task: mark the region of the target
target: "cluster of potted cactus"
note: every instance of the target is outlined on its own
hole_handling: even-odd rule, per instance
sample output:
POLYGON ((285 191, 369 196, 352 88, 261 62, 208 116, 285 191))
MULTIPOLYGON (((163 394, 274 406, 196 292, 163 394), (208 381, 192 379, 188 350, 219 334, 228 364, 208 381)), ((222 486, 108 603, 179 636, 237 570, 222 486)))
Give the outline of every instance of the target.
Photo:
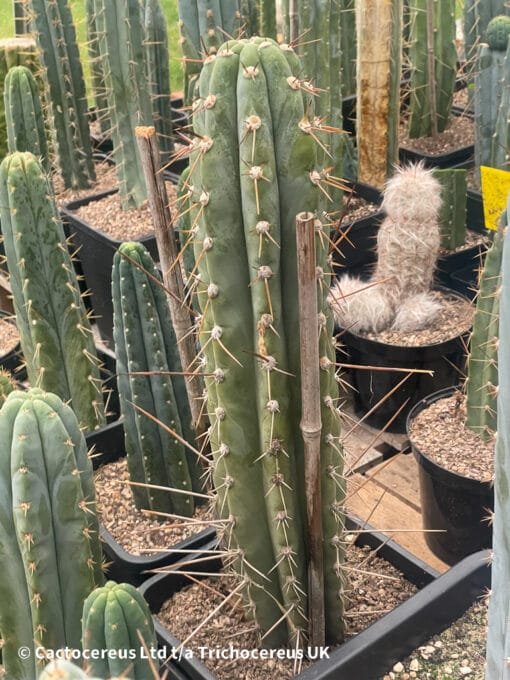
MULTIPOLYGON (((425 638, 419 619, 441 595, 456 588, 478 593, 489 577, 475 557, 435 582, 435 574, 348 514, 347 455, 343 446, 343 378, 353 380, 355 414, 380 431, 403 432, 438 389, 456 390, 463 372, 465 426, 491 446, 498 426, 503 431, 496 448, 494 588, 504 592, 506 532, 505 336, 507 243, 505 223, 491 236, 467 191, 468 168, 453 167, 445 156, 402 165, 416 156, 399 149, 403 120, 410 138, 436 137, 451 126, 457 64, 454 0, 177 0, 183 73, 183 126, 176 135, 169 76, 170 44, 161 0, 86 0, 87 69, 80 51, 70 0, 15 0, 27 20, 31 35, 0 41, 0 224, 21 354, 16 373, 0 369, 0 562, 4 572, 0 600, 1 666, 8 680, 98 677, 150 680, 175 671, 178 677, 214 678, 197 660, 175 659, 159 668, 157 643, 182 648, 155 617, 165 598, 189 583, 226 572, 233 581, 226 601, 238 595, 260 646, 275 649, 338 646, 331 659, 299 674, 302 678, 374 677, 425 638), (164 522, 209 528, 150 557, 129 555, 103 527, 94 469, 125 456, 135 510, 164 522), (424 591, 350 643, 345 643, 351 569, 345 555, 353 542, 374 546, 424 591), (150 216, 153 231, 139 238, 110 238, 82 222, 78 209, 117 194, 123 227, 143 213, 150 216), (117 183, 95 196, 97 150, 106 149, 117 183), (353 197, 368 197, 378 210, 374 220, 344 220, 353 197), (452 303, 462 308, 467 321, 436 339, 452 303), (44 668, 51 651, 75 649, 74 663, 57 659, 44 668), (467 285, 454 291, 454 270, 469 269, 467 285), (430 331, 434 340, 413 345, 408 338, 430 331), (63 191, 79 198, 63 206, 63 191), (149 569, 173 571, 150 578, 149 569), (486 262, 478 279, 479 255, 486 262)), ((503 6, 486 16, 475 2, 465 1, 465 10, 467 75, 473 82, 475 146, 460 159, 505 170, 508 164, 510 18, 503 6)), ((490 529, 478 541, 477 526, 494 493, 490 490, 471 525, 471 540, 457 545, 455 531, 426 537, 431 548, 449 563, 490 545, 490 529)), ((487 680, 500 677, 502 602, 491 603, 487 680)), ((468 604, 468 596, 456 594, 436 622, 443 627, 468 604)), ((431 464, 414 443, 424 490, 439 491, 440 481, 424 481, 431 464)), ((423 496, 425 526, 436 531, 441 506, 423 496)))

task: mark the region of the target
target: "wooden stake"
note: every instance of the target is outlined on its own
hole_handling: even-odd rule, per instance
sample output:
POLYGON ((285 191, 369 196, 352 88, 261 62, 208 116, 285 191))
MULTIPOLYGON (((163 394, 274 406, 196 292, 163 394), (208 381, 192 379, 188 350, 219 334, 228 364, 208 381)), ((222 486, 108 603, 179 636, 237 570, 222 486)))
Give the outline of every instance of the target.
POLYGON ((300 213, 296 219, 296 230, 298 273, 298 289, 300 321, 301 378, 302 414, 300 426, 304 442, 305 472, 305 485, 307 509, 307 527, 309 555, 308 564, 309 596, 309 641, 312 646, 323 646, 325 642, 325 623, 322 514, 321 489, 321 436, 322 428, 321 417, 319 343, 318 297, 315 245, 315 219, 313 213, 300 213))
MULTIPOLYGON (((196 361, 197 352, 195 342, 195 335, 192 331, 192 320, 188 309, 182 303, 185 297, 185 288, 180 266, 173 266, 178 256, 178 251, 165 183, 160 161, 160 151, 155 128, 139 126, 135 130, 147 187, 148 199, 153 221, 165 288, 171 293, 167 297, 183 371, 187 371, 196 361)), ((205 417, 201 415, 202 393, 200 380, 186 377, 186 387, 194 426, 198 436, 203 435, 207 427, 205 417)))

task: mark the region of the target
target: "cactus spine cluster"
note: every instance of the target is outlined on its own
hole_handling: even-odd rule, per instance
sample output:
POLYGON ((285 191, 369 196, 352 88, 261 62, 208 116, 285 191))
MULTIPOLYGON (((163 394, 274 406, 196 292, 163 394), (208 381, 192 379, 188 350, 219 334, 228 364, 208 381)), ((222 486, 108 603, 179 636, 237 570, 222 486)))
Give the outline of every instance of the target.
POLYGON ((398 160, 398 129, 400 117, 400 92, 403 12, 402 0, 360 0, 356 5, 357 41, 357 124, 358 176, 359 180, 382 189, 387 178, 393 174, 393 169, 398 160))
POLYGON ((467 189, 467 171, 463 169, 434 169, 434 175, 441 185, 441 194, 442 204, 439 216, 439 222, 441 234, 441 247, 448 250, 453 250, 465 243, 466 231, 467 189))
POLYGON ((169 318, 166 298, 160 284, 160 274, 145 247, 137 242, 123 244, 115 255, 112 278, 112 293, 114 309, 114 336, 117 361, 118 385, 124 424, 129 473, 132 481, 179 489, 181 493, 171 493, 143 487, 133 487, 133 494, 138 507, 187 516, 192 516, 194 509, 193 497, 185 493, 199 488, 199 472, 194 454, 188 452, 185 446, 164 429, 165 424, 191 444, 195 439, 191 425, 191 415, 183 375, 169 375, 182 372, 175 335, 169 318), (164 425, 162 426, 148 417, 147 412, 164 425))
POLYGON ((87 661, 88 672, 102 678, 110 678, 116 676, 124 677, 127 672, 135 680, 155 680, 150 661, 157 667, 157 662, 143 657, 140 651, 145 646, 148 650, 157 648, 157 643, 152 616, 144 599, 134 586, 127 584, 118 584, 109 580, 105 585, 93 591, 85 601, 83 609, 83 633, 82 637, 84 650, 104 649, 117 650, 136 650, 135 658, 126 658, 121 654, 117 659, 114 655, 105 659, 91 659, 87 661))
POLYGON ((0 407, 4 403, 10 393, 14 391, 16 387, 16 384, 10 372, 2 368, 0 370, 0 407))
POLYGON ((367 289, 367 282, 349 275, 342 276, 331 289, 331 298, 337 321, 342 327, 360 331, 378 332, 390 328, 402 331, 418 330, 433 320, 439 311, 440 305, 431 294, 434 270, 440 246, 440 231, 438 222, 441 206, 441 186, 431 170, 426 170, 420 164, 398 169, 394 177, 387 183, 382 206, 386 214, 377 235, 377 262, 375 270, 368 283, 374 284, 367 289))
MULTIPOLYGON (((486 680, 499 680, 505 677, 508 667, 507 639, 509 602, 508 579, 510 572, 510 560, 508 518, 510 514, 510 497, 508 491, 508 480, 510 472, 510 424, 508 418, 510 410, 510 258, 509 228, 503 234, 503 249, 501 269, 500 319, 498 356, 499 384, 497 400, 497 433, 494 478, 494 494, 495 498, 493 528, 492 583, 489 604, 487 650, 486 680)), ((510 197, 507 207, 506 223, 510 225, 510 197)))
POLYGON ((81 426, 89 430, 94 430, 105 423, 102 389, 93 336, 80 293, 73 266, 66 244, 62 224, 53 198, 49 181, 37 159, 30 153, 18 152, 7 157, 0 167, 0 216, 17 324, 31 384, 57 394, 64 400, 70 400, 81 426))
POLYGON ((39 49, 39 54, 42 64, 49 109, 52 119, 52 127, 59 168, 66 188, 87 189, 95 179, 95 171, 92 154, 92 148, 89 128, 86 92, 75 29, 68 0, 55 0, 51 2, 44 0, 27 0, 30 8, 30 19, 39 49))
MULTIPOLYGON (((0 90, 4 91, 5 85, 4 83, 8 72, 13 66, 25 65, 33 71, 39 70, 38 61, 36 55, 36 47, 35 42, 32 38, 26 37, 8 38, 0 41, 0 90)), ((0 158, 2 158, 8 153, 6 122, 3 98, 0 96, 0 158)))
POLYGON ((510 154, 510 126, 508 114, 510 106, 510 17, 503 16, 494 18, 489 24, 487 31, 490 42, 480 44, 478 48, 475 76, 475 92, 474 96, 475 114, 475 163, 478 170, 482 165, 504 169, 508 169, 510 154))
POLYGON ((410 13, 411 29, 409 55, 411 69, 409 119, 408 133, 410 138, 426 137, 444 131, 448 123, 453 96, 457 69, 457 54, 455 44, 456 29, 455 18, 455 0, 410 0, 410 13))
MULTIPOLYGON (((295 215, 303 210, 322 215, 327 172, 318 164, 316 146, 308 127, 302 88, 308 87, 292 74, 298 60, 292 51, 264 38, 225 42, 214 59, 207 60, 200 77, 200 96, 205 105, 195 111, 193 124, 197 139, 192 151, 190 183, 194 186, 195 255, 199 277, 196 290, 202 313, 200 335, 206 380, 214 479, 220 515, 233 520, 226 527, 228 544, 239 546, 241 554, 235 566, 244 578, 246 602, 260 629, 264 645, 302 644, 307 634, 307 551, 304 533, 304 462, 300 432, 300 367, 295 215), (257 532, 252 530, 257 517, 257 532)), ((331 338, 333 326, 326 300, 328 272, 326 231, 317 219, 318 278, 322 421, 322 479, 326 629, 328 639, 341 639, 343 632, 343 509, 344 493, 340 425, 335 405, 338 392, 334 370, 335 352, 331 338)))
POLYGON ((494 437, 497 429, 498 358, 499 332, 499 315, 501 300, 501 270, 504 240, 503 227, 495 235, 493 244, 486 257, 480 280, 470 344, 466 385, 466 425, 486 441, 494 437))
POLYGON ((102 584, 101 551, 98 522, 95 513, 95 497, 92 466, 84 437, 72 410, 55 395, 34 388, 26 392, 12 391, 0 411, 0 438, 3 448, 0 464, 0 563, 3 576, 0 585, 0 634, 2 642, 2 663, 8 678, 19 680, 32 680, 37 676, 34 646, 55 650, 65 647, 81 649, 81 613, 85 599, 96 586, 102 584), (32 651, 28 658, 21 658, 17 651, 22 646, 32 651))
POLYGON ((30 70, 22 65, 10 69, 4 83, 4 102, 5 106, 9 152, 22 151, 29 151, 39 158, 45 171, 49 173, 50 165, 45 126, 38 85, 30 70))
POLYGON ((134 133, 136 125, 152 125, 152 106, 146 70, 142 8, 139 0, 127 0, 120 2, 109 0, 94 0, 96 37, 101 70, 107 97, 107 117, 111 125, 111 133, 114 145, 113 156, 116 167, 122 204, 125 209, 140 206, 147 198, 143 170, 134 133))

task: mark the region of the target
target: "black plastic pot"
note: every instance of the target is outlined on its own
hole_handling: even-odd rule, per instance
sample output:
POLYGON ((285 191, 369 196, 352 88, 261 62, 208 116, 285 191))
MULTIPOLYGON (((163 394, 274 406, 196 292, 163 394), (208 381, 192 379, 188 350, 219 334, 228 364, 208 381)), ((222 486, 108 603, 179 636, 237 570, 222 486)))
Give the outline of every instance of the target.
MULTIPOLYGON (((494 508, 494 492, 491 482, 482 482, 457 474, 439 466, 418 448, 409 436, 414 454, 419 466, 421 504, 424 530, 440 530, 441 533, 425 533, 425 540, 432 551, 446 563, 454 564, 467 555, 492 546, 492 528, 487 521, 488 511, 494 508)), ((408 417, 407 431, 408 435, 413 419, 422 411, 439 399, 450 396, 455 392, 455 388, 448 388, 431 394, 414 406, 408 417)))
MULTIPOLYGON (((354 404, 357 415, 363 418, 363 422, 378 429, 385 428, 387 432, 405 433, 407 416, 414 405, 433 392, 457 384, 465 362, 465 355, 469 332, 458 335, 444 342, 416 347, 389 345, 352 333, 344 329, 339 329, 338 336, 342 348, 337 351, 337 362, 348 363, 358 366, 366 366, 433 371, 433 376, 426 373, 411 373, 403 383, 406 374, 399 371, 382 371, 359 368, 347 369, 348 381, 353 389, 354 404)), ((447 291, 457 295, 455 291, 447 291)))
MULTIPOLYGON (((14 374, 19 368, 22 362, 21 357, 21 346, 19 341, 15 347, 0 357, 0 367, 9 371, 9 372, 14 374)), ((12 313, 0 310, 0 318, 5 321, 15 324, 12 313)))
MULTIPOLYGON (((342 222, 335 240, 335 246, 333 250, 334 268, 335 275, 339 276, 347 270, 352 273, 353 269, 362 268, 377 261, 375 249, 378 230, 383 217, 383 212, 379 210, 374 213, 351 222, 342 222)), ((379 205, 381 201, 381 194, 376 188, 360 183, 348 183, 353 189, 354 197, 362 198, 372 203, 379 205)))
POLYGON ((477 273, 472 271, 474 267, 470 266, 454 272, 453 272, 450 278, 449 285, 452 289, 473 301, 477 294, 477 288, 476 279, 477 273))
MULTIPOLYGON (((104 342, 113 343, 113 305, 111 295, 111 273, 114 255, 122 241, 112 238, 81 219, 76 213, 79 208, 93 201, 97 201, 117 191, 111 190, 88 196, 66 204, 61 210, 61 214, 66 226, 66 231, 72 235, 74 245, 80 248, 79 257, 87 288, 90 290, 90 300, 96 319, 97 326, 104 342)), ((139 239, 157 262, 159 260, 156 239, 153 234, 139 239)), ((168 178, 177 184, 179 176, 168 173, 168 178)))
MULTIPOLYGON (((434 635, 450 625, 483 593, 490 583, 490 572, 484 552, 470 557, 440 577, 429 567, 383 535, 375 532, 359 521, 351 518, 348 522, 349 529, 364 528, 371 532, 358 535, 358 545, 367 545, 378 550, 378 555, 392 564, 421 590, 398 607, 349 641, 330 652, 330 657, 314 664, 296 677, 300 680, 346 680, 357 677, 363 680, 377 680, 398 661, 403 658, 434 635)), ((189 583, 185 576, 177 571, 172 573, 159 575, 145 582, 140 589, 154 614, 159 611, 163 603, 189 583)), ((216 680, 216 676, 206 669, 197 658, 189 659, 183 657, 177 664, 190 680, 216 680)), ((155 619, 155 624, 160 646, 165 648, 168 654, 179 646, 179 641, 155 619)), ((220 560, 216 558, 193 566, 193 571, 211 572, 221 568, 220 560)))
MULTIPOLYGON (((129 583, 138 586, 151 576, 150 571, 168 566, 182 559, 183 553, 174 550, 196 550, 215 539, 215 530, 211 528, 205 529, 174 545, 166 552, 162 552, 152 556, 135 556, 124 550, 105 527, 101 526, 100 532, 103 543, 103 551, 108 565, 108 577, 116 581, 129 583)), ((115 462, 126 455, 122 421, 117 420, 103 428, 86 436, 87 444, 100 454, 93 458, 94 469, 98 469, 102 465, 115 462)))

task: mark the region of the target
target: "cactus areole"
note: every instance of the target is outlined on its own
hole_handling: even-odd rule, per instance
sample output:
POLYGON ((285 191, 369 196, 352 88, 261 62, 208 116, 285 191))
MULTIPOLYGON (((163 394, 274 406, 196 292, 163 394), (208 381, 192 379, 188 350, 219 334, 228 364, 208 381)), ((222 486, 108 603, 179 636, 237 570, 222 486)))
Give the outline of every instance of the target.
POLYGON ((302 88, 307 88, 292 71, 298 63, 295 53, 265 38, 226 42, 204 65, 199 84, 201 106, 195 107, 194 124, 197 140, 193 146, 189 184, 193 187, 194 221, 198 228, 194 244, 198 278, 196 290, 201 311, 200 338, 207 390, 207 409, 211 419, 210 437, 214 460, 213 475, 220 515, 226 520, 226 544, 238 546, 240 554, 233 565, 242 578, 246 603, 260 630, 263 644, 272 647, 288 644, 303 645, 307 636, 309 607, 303 445, 299 427, 301 413, 299 323, 297 296, 296 215, 302 211, 315 214, 318 302, 317 329, 320 355, 322 520, 324 539, 324 584, 326 639, 341 640, 343 633, 344 482, 337 402, 338 392, 334 369, 333 322, 326 299, 329 288, 327 230, 321 223, 329 179, 327 171, 319 164, 315 141, 310 133, 302 88))

